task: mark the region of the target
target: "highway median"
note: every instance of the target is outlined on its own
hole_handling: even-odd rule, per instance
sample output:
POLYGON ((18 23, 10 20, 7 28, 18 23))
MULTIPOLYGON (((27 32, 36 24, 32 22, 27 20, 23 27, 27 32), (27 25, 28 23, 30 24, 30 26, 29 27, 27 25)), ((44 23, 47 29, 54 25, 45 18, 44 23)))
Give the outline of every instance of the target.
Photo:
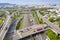
POLYGON ((17 30, 22 29, 23 21, 23 17, 18 23, 17 27, 16 28, 17 30))

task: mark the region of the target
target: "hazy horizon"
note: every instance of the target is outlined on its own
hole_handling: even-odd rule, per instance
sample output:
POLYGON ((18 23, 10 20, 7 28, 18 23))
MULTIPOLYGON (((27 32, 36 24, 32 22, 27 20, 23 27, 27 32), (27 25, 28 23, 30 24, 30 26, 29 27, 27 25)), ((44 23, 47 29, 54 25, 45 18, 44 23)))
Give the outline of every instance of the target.
POLYGON ((33 5, 37 4, 39 5, 46 4, 60 4, 60 0, 0 0, 0 3, 8 3, 21 5, 30 5, 35 4, 33 5))

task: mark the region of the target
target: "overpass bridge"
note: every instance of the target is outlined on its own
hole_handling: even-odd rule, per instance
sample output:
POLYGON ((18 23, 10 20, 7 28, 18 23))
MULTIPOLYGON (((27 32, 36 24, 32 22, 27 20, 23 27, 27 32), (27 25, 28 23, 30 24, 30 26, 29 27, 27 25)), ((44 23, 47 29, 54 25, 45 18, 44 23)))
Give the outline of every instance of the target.
MULTIPOLYGON (((40 29, 41 25, 38 25, 38 26, 36 25, 33 27, 32 25, 30 28, 25 28, 25 29, 18 30, 17 33, 19 35, 19 39, 25 38, 24 37, 30 36, 30 35, 37 34, 37 33, 40 33, 40 32, 48 30, 48 29, 45 29, 43 28, 43 30, 40 30, 40 31, 36 31, 36 28, 38 28, 39 27, 40 29), (37 27, 36 26, 37 26, 37 27)), ((1 40, 3 40, 4 36, 6 33, 8 31, 9 27, 8 26, 10 25, 11 16, 8 16, 3 26, 4 28, 3 28, 3 31, 1 32, 0 37, 1 40), (5 31, 6 27, 8 27, 7 31, 5 31), (9 17, 9 18, 8 17, 9 17), (8 20, 7 19, 8 19, 8 20), (6 23, 7 22, 7 23, 6 23), (6 24, 5 23, 6 23, 6 24)), ((51 25, 51 24, 47 23, 48 25, 51 25)), ((39 16, 41 16, 40 14, 39 16)), ((60 31, 58 31, 59 33, 60 31)), ((13 14, 12 14, 13 15, 13 14)), ((44 20, 45 20, 45 19, 44 20)), ((53 25, 53 24, 52 25, 53 25)), ((45 26, 45 25, 44 25, 45 26)), ((52 27, 52 26, 51 26, 52 27)), ((56 30, 57 30, 57 29, 56 30)))
MULTIPOLYGON (((48 38, 46 37, 41 37, 43 36, 47 36, 43 34, 44 32, 48 30, 49 29, 44 29, 38 32, 32 33, 23 37, 17 40, 23 40, 29 38, 31 36, 34 38, 36 35, 42 36, 37 38, 40 38, 42 40, 46 40, 48 38), (40 35, 40 34, 41 34, 42 35, 40 35)), ((36 39, 36 38, 35 37, 35 39, 36 39)))
POLYGON ((3 40, 11 24, 12 16, 13 16, 15 12, 13 12, 10 16, 10 12, 6 10, 2 9, 1 11, 2 11, 6 12, 6 16, 7 16, 0 30, 0 40, 3 40))
POLYGON ((60 28, 58 27, 55 26, 57 25, 50 23, 52 22, 48 21, 48 19, 42 16, 39 12, 38 10, 37 13, 37 14, 39 18, 40 18, 45 22, 46 22, 47 25, 51 27, 50 28, 54 30, 54 31, 58 36, 60 33, 60 28))
POLYGON ((19 39, 22 39, 29 36, 42 32, 46 31, 47 30, 49 29, 44 29, 44 27, 48 26, 44 24, 45 25, 38 24, 40 25, 35 25, 28 27, 24 28, 20 30, 17 30, 17 34, 19 35, 19 39), (37 32, 37 28, 42 28, 42 30, 38 31, 37 32))
POLYGON ((13 36, 17 34, 15 33, 18 22, 23 18, 23 14, 21 18, 20 16, 19 18, 14 20, 11 24, 5 37, 4 40, 17 40, 17 39, 15 38, 19 36, 13 37, 13 36), (7 38, 8 38, 9 39, 7 39, 7 38))

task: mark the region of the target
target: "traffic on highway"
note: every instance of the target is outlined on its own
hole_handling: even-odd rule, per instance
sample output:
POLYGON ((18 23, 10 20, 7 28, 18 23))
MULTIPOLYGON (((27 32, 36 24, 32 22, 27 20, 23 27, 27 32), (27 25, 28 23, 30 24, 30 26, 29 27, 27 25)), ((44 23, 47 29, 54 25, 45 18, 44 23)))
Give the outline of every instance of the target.
POLYGON ((54 35, 56 40, 60 40, 60 18, 59 14, 60 12, 59 7, 58 8, 55 6, 48 6, 46 7, 47 6, 34 7, 36 6, 32 7, 28 7, 22 6, 24 7, 11 7, 13 8, 9 7, 11 8, 7 7, 5 9, 5 7, 0 9, 0 25, 1 23, 0 28, 0 40, 54 40, 54 39, 54 35), (52 34, 53 36, 51 36, 52 34), (57 13, 57 11, 58 11, 58 12, 57 13), (4 13, 3 14, 3 12, 4 12, 4 13))

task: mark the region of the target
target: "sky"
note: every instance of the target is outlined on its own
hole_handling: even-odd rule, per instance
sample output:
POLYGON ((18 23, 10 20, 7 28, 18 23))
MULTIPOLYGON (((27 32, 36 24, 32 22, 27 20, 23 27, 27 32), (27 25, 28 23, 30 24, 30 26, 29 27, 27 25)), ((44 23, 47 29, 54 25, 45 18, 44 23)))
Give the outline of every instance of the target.
POLYGON ((36 4, 40 5, 38 4, 60 4, 60 0, 0 0, 0 3, 9 3, 22 5, 27 5, 36 4))

